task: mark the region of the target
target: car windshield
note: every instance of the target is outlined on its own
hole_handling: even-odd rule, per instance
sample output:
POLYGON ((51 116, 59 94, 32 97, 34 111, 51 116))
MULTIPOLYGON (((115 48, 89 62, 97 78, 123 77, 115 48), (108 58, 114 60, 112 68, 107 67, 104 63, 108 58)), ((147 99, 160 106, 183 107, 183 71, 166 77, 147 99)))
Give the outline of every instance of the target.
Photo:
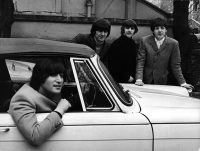
POLYGON ((99 60, 99 62, 100 68, 105 75, 105 76, 108 80, 108 81, 113 88, 116 93, 120 99, 120 101, 124 104, 128 106, 130 106, 134 103, 133 102, 130 95, 128 90, 124 90, 123 86, 116 82, 110 74, 108 70, 103 63, 99 60))

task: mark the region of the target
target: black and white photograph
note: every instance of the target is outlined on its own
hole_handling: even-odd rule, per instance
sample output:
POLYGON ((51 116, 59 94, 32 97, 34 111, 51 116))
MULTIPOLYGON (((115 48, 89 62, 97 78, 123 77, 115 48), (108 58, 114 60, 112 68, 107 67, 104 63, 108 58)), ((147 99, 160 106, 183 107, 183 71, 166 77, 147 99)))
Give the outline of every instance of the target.
POLYGON ((0 151, 126 151, 200 151, 200 0, 0 0, 0 151))

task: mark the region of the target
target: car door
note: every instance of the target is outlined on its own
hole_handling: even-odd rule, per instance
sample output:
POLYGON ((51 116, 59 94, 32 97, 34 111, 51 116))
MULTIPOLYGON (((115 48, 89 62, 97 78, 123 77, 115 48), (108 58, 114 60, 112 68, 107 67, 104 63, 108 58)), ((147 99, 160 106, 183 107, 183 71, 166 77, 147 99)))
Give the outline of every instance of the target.
MULTIPOLYGON (((51 151, 55 150, 59 151, 64 150, 77 151, 84 150, 82 151, 95 150, 108 151, 113 150, 118 151, 127 150, 148 151, 152 151, 152 136, 151 129, 146 120, 142 114, 134 113, 134 115, 117 112, 89 112, 91 113, 83 112, 74 112, 72 113, 66 113, 63 118, 64 123, 64 127, 59 130, 43 144, 40 146, 36 147, 29 145, 23 137, 15 126, 11 118, 8 114, 0 115, 0 119, 5 119, 1 121, 0 130, 0 150, 5 151, 12 151, 42 150, 51 151)), ((42 120, 47 114, 38 114, 38 119, 42 120)))

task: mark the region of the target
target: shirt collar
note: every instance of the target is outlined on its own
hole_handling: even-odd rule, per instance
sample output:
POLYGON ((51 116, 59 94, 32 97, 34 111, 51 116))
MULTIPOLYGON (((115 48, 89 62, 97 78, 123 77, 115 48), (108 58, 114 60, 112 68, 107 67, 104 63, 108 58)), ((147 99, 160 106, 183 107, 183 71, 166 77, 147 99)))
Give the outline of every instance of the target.
POLYGON ((158 41, 155 37, 155 42, 158 44, 162 45, 163 41, 164 43, 165 38, 165 36, 163 39, 159 40, 158 41))

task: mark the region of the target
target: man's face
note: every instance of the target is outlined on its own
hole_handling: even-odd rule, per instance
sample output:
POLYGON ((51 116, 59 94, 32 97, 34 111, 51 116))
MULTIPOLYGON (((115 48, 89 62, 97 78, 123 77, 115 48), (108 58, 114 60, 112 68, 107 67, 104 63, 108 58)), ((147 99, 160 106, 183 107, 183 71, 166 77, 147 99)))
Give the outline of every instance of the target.
POLYGON ((61 74, 54 74, 56 75, 52 75, 48 77, 47 78, 43 84, 41 85, 41 89, 43 93, 50 94, 58 94, 60 93, 64 82, 63 75, 61 74))
POLYGON ((94 36, 97 42, 104 42, 107 37, 108 33, 107 31, 96 31, 95 36, 94 36))
POLYGON ((155 26, 153 33, 156 39, 159 40, 163 39, 166 35, 167 31, 165 27, 163 26, 157 26, 156 28, 155 26))
POLYGON ((124 30, 124 36, 128 37, 129 38, 130 38, 134 35, 135 29, 134 27, 125 27, 124 30))

